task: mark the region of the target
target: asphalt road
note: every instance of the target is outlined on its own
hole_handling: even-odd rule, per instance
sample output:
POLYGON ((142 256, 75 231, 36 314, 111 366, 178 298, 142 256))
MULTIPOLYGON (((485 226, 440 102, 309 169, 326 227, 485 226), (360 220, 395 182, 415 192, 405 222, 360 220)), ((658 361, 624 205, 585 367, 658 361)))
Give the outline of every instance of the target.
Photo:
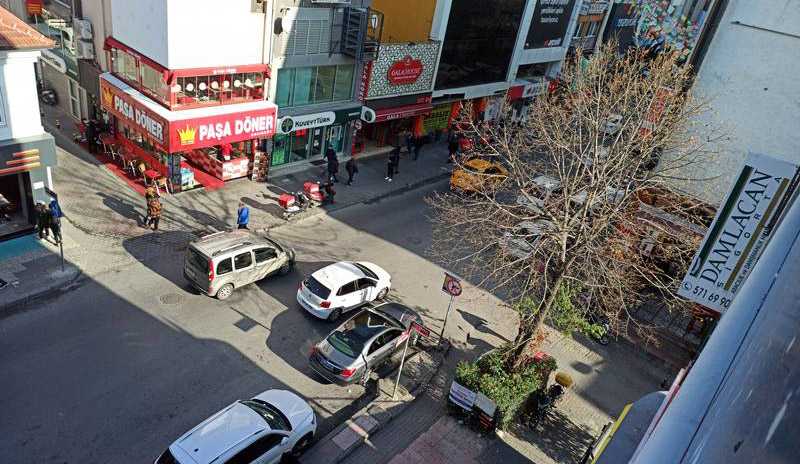
POLYGON ((122 244, 139 262, 84 283, 81 287, 41 306, 0 320, 0 370, 3 374, 0 401, 0 461, 12 463, 102 463, 151 462, 173 439, 229 403, 271 388, 291 389, 308 399, 319 415, 323 434, 349 415, 365 390, 361 387, 339 387, 322 383, 305 365, 309 347, 333 328, 300 310, 293 297, 302 276, 339 259, 373 260, 393 274, 395 288, 389 296, 418 308, 433 326, 439 324, 448 300, 441 292, 441 270, 423 256, 431 238, 423 198, 433 190, 447 185, 442 182, 368 205, 361 205, 280 228, 274 234, 292 244, 298 252, 298 266, 291 275, 273 278, 238 291, 224 303, 190 291, 181 274, 182 248, 137 247, 135 242, 122 244))

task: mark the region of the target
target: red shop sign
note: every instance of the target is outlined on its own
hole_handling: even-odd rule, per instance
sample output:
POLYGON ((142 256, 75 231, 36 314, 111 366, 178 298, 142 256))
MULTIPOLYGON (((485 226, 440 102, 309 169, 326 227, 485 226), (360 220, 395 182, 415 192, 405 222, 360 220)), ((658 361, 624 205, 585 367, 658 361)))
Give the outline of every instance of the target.
POLYGON ((171 152, 177 152, 185 150, 238 142, 251 139, 271 137, 275 132, 276 108, 272 107, 255 110, 176 121, 170 123, 170 134, 169 147, 171 152))
POLYGON ((105 109, 126 122, 130 125, 140 130, 147 136, 161 145, 165 145, 165 134, 167 127, 167 122, 153 112, 143 107, 104 79, 100 79, 101 95, 101 106, 105 109))
POLYGON ((404 85, 411 84, 417 81, 423 71, 424 66, 421 60, 413 59, 409 54, 401 60, 394 63, 389 67, 388 74, 388 80, 393 85, 404 85))

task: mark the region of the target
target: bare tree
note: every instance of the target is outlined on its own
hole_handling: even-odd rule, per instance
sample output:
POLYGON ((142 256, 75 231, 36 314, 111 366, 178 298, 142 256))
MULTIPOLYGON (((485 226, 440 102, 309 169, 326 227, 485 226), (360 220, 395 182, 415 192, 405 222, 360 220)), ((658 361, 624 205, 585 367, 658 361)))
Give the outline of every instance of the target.
POLYGON ((477 142, 456 165, 476 187, 432 195, 434 234, 433 253, 485 287, 502 291, 520 309, 520 331, 508 355, 515 369, 527 361, 526 354, 541 341, 540 328, 564 306, 555 303, 566 290, 580 291, 579 317, 584 321, 590 308, 605 313, 619 330, 634 328, 642 335, 647 335, 646 325, 630 317, 630 311, 648 298, 656 297, 675 310, 688 311, 688 305, 674 294, 696 244, 708 211, 700 210, 700 203, 675 192, 674 185, 695 165, 714 155, 707 148, 709 137, 695 137, 694 118, 707 109, 707 103, 693 98, 689 90, 691 70, 676 65, 670 56, 663 55, 649 61, 633 53, 619 57, 610 44, 587 60, 578 53, 563 66, 556 90, 537 98, 524 121, 511 122, 508 107, 501 110, 504 123, 483 125, 470 122, 470 107, 464 110, 457 126, 477 142))

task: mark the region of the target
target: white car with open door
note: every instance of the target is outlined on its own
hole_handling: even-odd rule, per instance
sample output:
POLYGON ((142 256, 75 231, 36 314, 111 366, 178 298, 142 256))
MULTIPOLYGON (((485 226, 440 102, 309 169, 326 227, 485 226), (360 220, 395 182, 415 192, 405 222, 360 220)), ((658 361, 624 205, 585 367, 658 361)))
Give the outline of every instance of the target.
POLYGON ((294 393, 283 390, 268 390, 249 400, 242 400, 229 405, 186 433, 173 443, 156 459, 155 464, 241 464, 247 463, 270 464, 279 463, 285 455, 299 456, 310 444, 316 430, 316 417, 308 403, 294 393))
POLYGON ((343 313, 359 307, 366 303, 383 299, 388 293, 391 287, 391 276, 382 268, 372 263, 366 262, 348 262, 344 261, 332 264, 317 271, 301 282, 297 292, 297 302, 308 312, 319 318, 334 321, 338 319, 343 313))

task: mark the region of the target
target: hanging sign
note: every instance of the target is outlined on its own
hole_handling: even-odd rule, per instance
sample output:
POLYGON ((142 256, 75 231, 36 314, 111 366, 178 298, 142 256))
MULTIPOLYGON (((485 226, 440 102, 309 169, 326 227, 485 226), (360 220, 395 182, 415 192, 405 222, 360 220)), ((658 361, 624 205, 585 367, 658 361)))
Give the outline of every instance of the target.
POLYGON ((410 55, 406 55, 403 59, 395 62, 388 68, 388 79, 391 85, 406 85, 415 83, 418 80, 422 73, 424 68, 422 61, 418 59, 413 59, 410 55))
POLYGON ((780 207, 790 182, 798 169, 797 165, 758 154, 749 154, 741 170, 701 244, 678 291, 679 295, 721 313, 725 311, 755 265, 772 232, 774 222, 780 212, 780 207))

